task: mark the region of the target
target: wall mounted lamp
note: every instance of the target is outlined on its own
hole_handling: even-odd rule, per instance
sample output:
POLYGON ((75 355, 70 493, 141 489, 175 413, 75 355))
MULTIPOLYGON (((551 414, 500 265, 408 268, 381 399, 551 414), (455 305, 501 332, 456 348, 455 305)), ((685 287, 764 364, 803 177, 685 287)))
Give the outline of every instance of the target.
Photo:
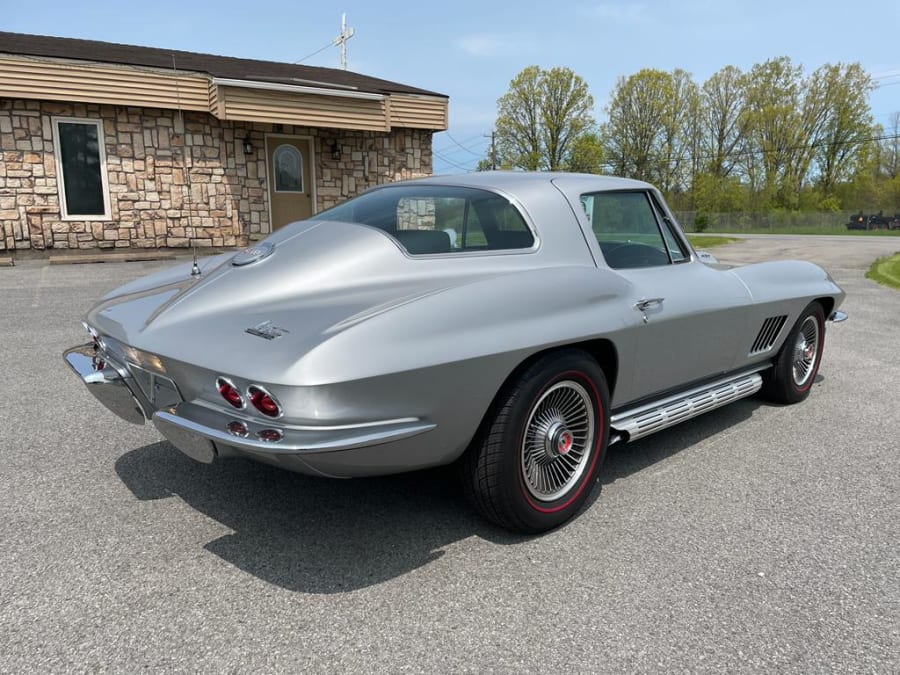
POLYGON ((332 159, 337 160, 341 160, 341 152, 340 148, 338 144, 335 140, 329 140, 327 143, 328 147, 329 147, 332 159))
POLYGON ((243 140, 243 148, 245 155, 252 154, 254 150, 252 142, 248 133, 243 140))

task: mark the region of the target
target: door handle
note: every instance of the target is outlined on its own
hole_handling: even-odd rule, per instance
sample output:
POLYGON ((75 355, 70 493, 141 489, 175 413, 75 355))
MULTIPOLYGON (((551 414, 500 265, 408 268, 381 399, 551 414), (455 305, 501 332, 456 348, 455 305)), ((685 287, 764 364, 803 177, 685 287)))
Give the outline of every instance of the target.
POLYGON ((659 307, 664 303, 664 298, 646 298, 638 301, 634 304, 634 308, 642 312, 654 307, 659 307))

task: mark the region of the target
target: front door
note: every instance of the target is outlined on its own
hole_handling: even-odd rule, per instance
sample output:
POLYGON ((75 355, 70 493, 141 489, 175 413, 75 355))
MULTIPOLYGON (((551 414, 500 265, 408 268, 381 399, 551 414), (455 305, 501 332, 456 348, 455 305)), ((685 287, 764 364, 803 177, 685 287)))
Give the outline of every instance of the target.
POLYGON ((634 341, 636 360, 630 367, 632 374, 631 392, 616 391, 618 404, 662 393, 686 384, 725 373, 734 367, 739 340, 746 337, 746 307, 752 298, 738 277, 691 260, 689 251, 678 239, 670 223, 665 220, 655 198, 646 190, 589 193, 581 195, 581 203, 606 264, 628 283, 628 325, 634 341))
POLYGON ((270 198, 272 231, 290 223, 310 217, 313 213, 312 201, 314 176, 311 164, 310 144, 308 139, 291 136, 267 136, 266 143, 268 186, 270 198))

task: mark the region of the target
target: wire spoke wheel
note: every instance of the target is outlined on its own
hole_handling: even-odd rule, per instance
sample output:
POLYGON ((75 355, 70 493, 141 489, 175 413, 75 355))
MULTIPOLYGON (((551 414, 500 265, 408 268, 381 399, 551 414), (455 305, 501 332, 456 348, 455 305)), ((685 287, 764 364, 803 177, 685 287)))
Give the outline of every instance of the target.
POLYGON ((547 531, 564 523, 576 515, 599 486, 596 481, 608 444, 609 391, 605 374, 595 358, 578 349, 568 348, 547 352, 519 370, 500 390, 460 467, 465 495, 486 519, 513 531, 534 534, 547 531))
POLYGON ((813 301, 803 310, 780 348, 771 368, 763 372, 763 396, 773 402, 783 404, 795 404, 804 400, 810 393, 822 360, 824 346, 826 309, 821 302, 813 301))
POLYGON ((595 444, 595 431, 596 425, 594 409, 589 392, 580 384, 570 379, 556 383, 542 394, 529 413, 520 452, 522 474, 526 488, 533 498, 542 502, 552 502, 566 495, 578 482, 590 461, 591 451, 595 444))
POLYGON ((819 345, 819 325, 814 316, 807 316, 800 326, 794 348, 792 366, 794 383, 799 387, 803 387, 814 374, 819 345))

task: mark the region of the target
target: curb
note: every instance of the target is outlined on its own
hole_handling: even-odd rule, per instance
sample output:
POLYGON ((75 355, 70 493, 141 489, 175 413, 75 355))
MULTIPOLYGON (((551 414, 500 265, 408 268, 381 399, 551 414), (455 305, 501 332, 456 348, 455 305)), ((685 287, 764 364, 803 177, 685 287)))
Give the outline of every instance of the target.
POLYGON ((132 253, 94 254, 56 255, 48 257, 49 265, 74 264, 103 263, 106 262, 130 262, 172 260, 176 260, 176 254, 172 252, 155 252, 151 253, 141 252, 136 252, 132 253))

